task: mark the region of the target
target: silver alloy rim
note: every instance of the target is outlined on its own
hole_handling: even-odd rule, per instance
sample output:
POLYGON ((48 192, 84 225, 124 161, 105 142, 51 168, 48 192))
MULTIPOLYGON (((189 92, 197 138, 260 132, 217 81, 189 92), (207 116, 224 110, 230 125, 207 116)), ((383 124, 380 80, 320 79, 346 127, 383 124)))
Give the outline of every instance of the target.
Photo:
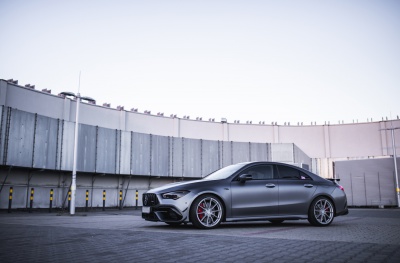
POLYGON ((315 204, 314 209, 314 214, 315 218, 320 224, 324 225, 328 224, 332 221, 333 217, 333 207, 331 203, 327 200, 325 199, 321 199, 315 204))
POLYGON ((212 227, 216 225, 220 222, 222 215, 222 209, 221 205, 219 201, 211 197, 207 197, 207 198, 202 199, 198 204, 196 208, 196 213, 198 221, 204 226, 207 227, 212 227))

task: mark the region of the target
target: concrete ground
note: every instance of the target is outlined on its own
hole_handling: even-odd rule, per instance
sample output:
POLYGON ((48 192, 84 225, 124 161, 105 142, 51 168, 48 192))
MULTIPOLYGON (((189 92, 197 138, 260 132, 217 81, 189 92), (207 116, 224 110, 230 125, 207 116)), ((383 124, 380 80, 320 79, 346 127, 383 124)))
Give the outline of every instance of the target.
POLYGON ((350 209, 349 215, 337 217, 329 227, 313 227, 306 220, 298 221, 287 221, 278 226, 265 222, 225 223, 215 230, 197 230, 191 224, 174 227, 161 223, 147 222, 142 219, 140 210, 128 209, 78 213, 72 217, 67 213, 48 213, 35 211, 31 213, 14 211, 10 214, 5 211, 0 211, 0 262, 208 262, 370 262, 400 262, 400 209, 350 209))

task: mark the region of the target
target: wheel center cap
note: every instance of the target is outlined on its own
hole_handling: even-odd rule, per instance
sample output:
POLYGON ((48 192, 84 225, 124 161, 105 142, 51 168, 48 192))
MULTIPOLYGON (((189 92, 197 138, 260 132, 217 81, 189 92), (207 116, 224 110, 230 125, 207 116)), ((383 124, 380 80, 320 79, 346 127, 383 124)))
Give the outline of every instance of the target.
POLYGON ((208 208, 205 212, 207 216, 210 216, 211 214, 210 208, 209 210, 208 208))

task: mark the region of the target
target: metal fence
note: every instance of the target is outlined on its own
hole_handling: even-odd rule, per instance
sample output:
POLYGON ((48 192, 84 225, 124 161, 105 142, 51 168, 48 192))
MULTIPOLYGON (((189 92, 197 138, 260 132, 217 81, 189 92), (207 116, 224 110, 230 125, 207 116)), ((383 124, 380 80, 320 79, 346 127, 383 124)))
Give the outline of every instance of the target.
MULTIPOLYGON (((180 177, 197 178, 202 177, 220 168, 230 164, 249 161, 277 161, 293 163, 305 163, 311 165, 311 159, 293 144, 289 143, 279 144, 261 143, 217 141, 162 136, 111 129, 94 126, 79 124, 77 171, 84 172, 102 174, 135 175, 170 177, 180 177)), ((57 119, 50 118, 8 107, 0 106, 0 164, 4 165, 52 170, 71 171, 73 165, 74 127, 75 123, 57 119)))

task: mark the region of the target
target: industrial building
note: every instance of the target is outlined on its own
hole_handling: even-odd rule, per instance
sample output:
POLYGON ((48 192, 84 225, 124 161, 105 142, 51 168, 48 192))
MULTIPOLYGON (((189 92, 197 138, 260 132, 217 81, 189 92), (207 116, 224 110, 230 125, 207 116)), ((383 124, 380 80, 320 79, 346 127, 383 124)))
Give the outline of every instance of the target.
MULTIPOLYGON (((232 123, 225 119, 217 120, 195 120, 160 114, 153 115, 149 112, 140 113, 135 109, 128 111, 122 107, 112 108, 108 105, 98 105, 94 102, 81 102, 79 113, 76 207, 80 208, 121 207, 141 206, 141 194, 149 189, 171 182, 201 178, 213 171, 233 163, 264 160, 291 163, 309 170, 325 178, 340 178, 346 192, 350 206, 397 206, 396 179, 393 158, 393 141, 400 143, 400 119, 348 123, 337 123, 284 125, 259 123, 232 123)), ((12 208, 48 208, 50 204, 55 208, 67 209, 73 164, 75 120, 78 102, 69 96, 52 94, 47 90, 37 90, 31 85, 22 86, 13 80, 0 80, 0 209, 8 209, 12 195, 12 208)))

